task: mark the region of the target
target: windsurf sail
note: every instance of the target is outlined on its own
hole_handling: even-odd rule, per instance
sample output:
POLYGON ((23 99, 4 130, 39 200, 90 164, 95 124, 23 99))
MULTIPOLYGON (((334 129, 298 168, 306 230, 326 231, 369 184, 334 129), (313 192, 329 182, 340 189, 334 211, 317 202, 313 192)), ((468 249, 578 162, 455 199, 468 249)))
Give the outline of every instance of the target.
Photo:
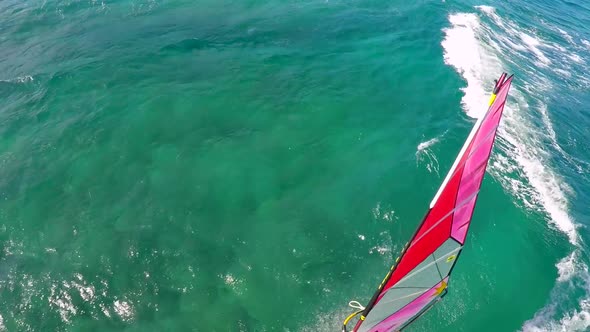
POLYGON ((348 317, 343 325, 343 331, 346 331, 346 324, 356 315, 361 314, 353 330, 355 332, 380 332, 401 331, 427 311, 446 294, 449 278, 463 247, 479 192, 505 105, 512 79, 504 72, 496 82, 487 111, 475 124, 453 165, 431 203, 429 209, 420 225, 366 307, 352 306, 360 309, 348 317))

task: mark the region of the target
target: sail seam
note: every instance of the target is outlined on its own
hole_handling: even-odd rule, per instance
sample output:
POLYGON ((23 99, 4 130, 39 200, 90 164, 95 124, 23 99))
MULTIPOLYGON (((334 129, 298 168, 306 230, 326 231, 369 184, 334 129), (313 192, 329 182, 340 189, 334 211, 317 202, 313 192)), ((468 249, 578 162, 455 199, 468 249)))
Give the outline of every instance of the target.
POLYGON ((479 189, 478 189, 467 198, 441 218, 441 219, 434 224, 426 231, 419 237, 415 240, 413 242, 411 246, 413 247, 414 245, 443 221, 451 215, 458 209, 462 207, 468 203, 470 199, 474 197, 479 191, 479 189))
MULTIPOLYGON (((443 259, 453 253, 461 249, 462 247, 463 246, 458 246, 460 247, 454 249, 447 253, 443 255, 444 256, 438 259, 439 260, 434 260, 434 261, 428 264, 416 271, 412 272, 412 273, 407 275, 402 279, 397 283, 400 283, 409 279, 418 273, 422 271, 431 266, 433 265, 431 264, 436 264, 436 262, 443 259)), ((389 289, 391 289, 395 288, 395 286, 394 286, 389 289)))
POLYGON ((437 269, 437 271, 442 281, 443 277, 438 265, 436 257, 434 254, 436 253, 434 251, 432 255, 433 256, 435 261, 435 265, 437 269))

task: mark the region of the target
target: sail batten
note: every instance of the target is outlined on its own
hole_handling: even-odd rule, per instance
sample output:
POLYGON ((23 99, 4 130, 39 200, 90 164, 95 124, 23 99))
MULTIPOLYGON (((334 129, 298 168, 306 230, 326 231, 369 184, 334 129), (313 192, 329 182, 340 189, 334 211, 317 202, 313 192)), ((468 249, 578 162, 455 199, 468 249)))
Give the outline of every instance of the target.
POLYGON ((363 312, 361 318, 354 328, 354 332, 380 332, 399 331, 422 315, 445 295, 450 275, 462 250, 494 143, 512 79, 504 73, 497 80, 487 113, 477 120, 454 162, 434 197, 422 222, 396 262, 363 312))

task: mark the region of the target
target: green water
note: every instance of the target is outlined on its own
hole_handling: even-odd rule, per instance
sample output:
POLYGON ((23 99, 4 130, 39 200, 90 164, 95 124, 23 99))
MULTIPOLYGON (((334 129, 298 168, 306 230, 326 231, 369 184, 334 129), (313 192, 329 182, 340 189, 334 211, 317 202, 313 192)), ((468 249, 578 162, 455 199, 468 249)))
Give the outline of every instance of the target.
MULTIPOLYGON (((6 1, 0 4, 0 59, 0 198, 0 330, 15 331, 336 331, 347 312, 347 300, 367 301, 400 250, 415 230, 474 122, 462 109, 464 78, 444 62, 442 41, 450 12, 475 10, 439 2, 371 1, 300 1, 289 3, 274 1, 6 1), (436 159, 426 159, 416 147, 435 136, 441 140, 429 149, 436 159)), ((572 251, 566 236, 547 224, 547 213, 524 206, 497 178, 487 174, 462 258, 453 275, 449 296, 410 329, 414 331, 516 331, 547 303, 558 276, 555 264, 572 251)))

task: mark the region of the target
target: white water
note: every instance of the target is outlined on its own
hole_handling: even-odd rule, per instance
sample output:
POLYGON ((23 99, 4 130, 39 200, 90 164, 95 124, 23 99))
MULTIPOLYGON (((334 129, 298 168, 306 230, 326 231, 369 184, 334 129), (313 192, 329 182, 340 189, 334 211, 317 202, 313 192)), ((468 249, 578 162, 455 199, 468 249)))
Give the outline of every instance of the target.
POLYGON ((590 291, 590 275, 588 271, 588 267, 579 260, 579 252, 575 250, 572 254, 566 257, 556 264, 559 274, 556 285, 551 294, 551 298, 548 304, 536 313, 535 316, 524 324, 522 331, 527 332, 562 332, 587 331, 590 327, 590 302, 587 298, 590 291), (585 296, 578 299, 578 308, 569 311, 561 317, 556 317, 557 310, 560 309, 561 304, 571 300, 570 295, 578 288, 583 288, 586 292, 585 296))
POLYGON ((445 133, 433 138, 420 143, 417 147, 416 154, 416 160, 417 164, 426 163, 426 169, 431 173, 435 173, 440 176, 439 171, 440 166, 437 158, 435 153, 430 149, 436 144, 437 144, 444 135, 445 133))
POLYGON ((0 82, 15 83, 25 83, 34 81, 34 79, 32 76, 28 75, 25 76, 19 77, 18 77, 11 79, 3 79, 5 80, 0 79, 0 82))
POLYGON ((546 213, 548 224, 565 234, 575 249, 572 253, 556 264, 559 276, 549 302, 521 327, 524 332, 556 331, 586 331, 590 326, 590 301, 581 298, 576 309, 565 309, 568 313, 561 317, 556 317, 556 310, 561 302, 582 285, 586 292, 586 298, 590 297, 590 276, 587 266, 581 262, 577 226, 569 214, 568 194, 573 192, 561 175, 551 166, 549 153, 546 147, 547 142, 573 166, 580 168, 579 164, 559 146, 546 104, 542 99, 530 97, 551 91, 553 85, 535 67, 544 67, 558 74, 571 72, 571 62, 581 63, 581 57, 559 44, 547 42, 531 31, 520 27, 515 23, 502 17, 491 6, 478 6, 479 13, 456 13, 449 16, 450 27, 444 30, 445 37, 442 43, 445 63, 455 68, 467 82, 467 87, 462 89, 465 94, 462 100, 463 108, 469 116, 478 117, 483 114, 493 80, 514 63, 503 63, 500 59, 517 59, 523 63, 535 62, 525 68, 520 68, 535 84, 514 83, 500 128, 497 147, 501 152, 492 161, 489 171, 525 208, 537 210, 546 213), (482 23, 482 16, 494 21, 490 27, 482 23), (542 128, 532 123, 533 119, 540 116, 542 128), (556 62, 552 61, 555 57, 572 60, 556 62))

